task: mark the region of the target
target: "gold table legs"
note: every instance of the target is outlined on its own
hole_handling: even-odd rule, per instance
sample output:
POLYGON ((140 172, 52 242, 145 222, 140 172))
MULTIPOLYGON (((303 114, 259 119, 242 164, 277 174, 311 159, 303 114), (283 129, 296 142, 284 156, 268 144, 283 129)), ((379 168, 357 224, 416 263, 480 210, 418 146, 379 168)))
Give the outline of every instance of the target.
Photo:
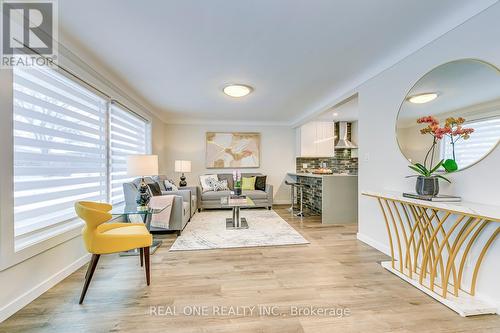
MULTIPOLYGON (((478 216, 460 214, 427 206, 381 197, 377 197, 380 208, 385 221, 385 227, 388 235, 391 258, 390 264, 384 266, 420 289, 451 307, 448 303, 464 301, 458 299, 466 295, 467 302, 473 299, 476 292, 477 279, 484 256, 500 232, 500 227, 487 228, 492 222, 478 216), (472 274, 467 285, 463 274, 468 266, 473 267, 472 274), (478 242, 479 238, 487 239, 486 242, 478 242), (471 252, 480 253, 473 257, 471 252), (478 247, 477 252, 470 249, 478 247)), ((492 309, 487 309, 471 314, 491 313, 492 309)), ((463 315, 468 315, 466 311, 456 311, 463 315)))

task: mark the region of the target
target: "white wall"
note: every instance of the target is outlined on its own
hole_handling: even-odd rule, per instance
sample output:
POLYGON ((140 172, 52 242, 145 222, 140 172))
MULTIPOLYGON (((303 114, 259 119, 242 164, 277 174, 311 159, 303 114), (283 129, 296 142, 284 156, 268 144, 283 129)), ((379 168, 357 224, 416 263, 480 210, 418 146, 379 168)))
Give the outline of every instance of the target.
POLYGON ((152 138, 152 154, 158 155, 159 163, 159 174, 163 174, 163 173, 167 172, 168 168, 166 162, 166 157, 165 132, 165 125, 162 121, 157 118, 154 118, 152 124, 151 132, 152 138))
MULTIPOLYGON (((425 157, 433 142, 433 138, 430 134, 422 135, 419 131, 427 125, 416 124, 411 126, 398 128, 397 133, 401 150, 405 152, 405 157, 410 158, 413 163, 420 162, 422 165, 425 157)), ((441 145, 437 144, 433 155, 434 157, 434 165, 439 161, 441 145)), ((428 158, 428 165, 430 165, 431 153, 428 158)))
MULTIPOLYGON (((0 233, 0 248, 3 255, 9 255, 8 261, 17 261, 17 256, 24 260, 17 264, 0 271, 0 322, 4 320, 85 264, 89 260, 89 256, 83 245, 79 227, 66 234, 58 236, 58 240, 53 239, 49 242, 37 244, 38 250, 30 249, 29 254, 13 253, 13 239, 4 239, 7 235, 0 233)), ((153 153, 158 154, 160 161, 160 171, 165 172, 166 168, 164 153, 164 123, 153 114, 146 112, 136 100, 128 97, 133 94, 130 90, 114 77, 112 82, 120 91, 115 90, 87 72, 88 68, 81 67, 76 63, 60 56, 60 60, 63 65, 114 98, 119 100, 133 109, 138 108, 138 111, 152 120, 152 141, 153 153)), ((12 184, 12 163, 11 146, 1 148, 0 188, 1 210, 0 231, 12 230, 12 184)), ((5 144, 12 143, 12 121, 8 121, 12 116, 12 78, 11 71, 2 69, 0 74, 0 88, 2 92, 0 115, 4 120, 0 134, 0 140, 5 144)), ((71 51, 85 59, 85 52, 72 46, 71 51)), ((91 67, 100 73, 106 73, 99 64, 92 62, 91 67)))
POLYGON ((189 185, 199 185, 198 175, 214 172, 221 172, 225 170, 205 169, 205 138, 206 132, 214 131, 227 132, 233 131, 248 132, 261 132, 261 154, 260 169, 243 169, 249 172, 260 172, 268 176, 268 182, 274 186, 274 197, 275 203, 289 203, 290 190, 284 183, 286 172, 295 172, 295 138, 294 131, 291 127, 277 126, 209 125, 165 125, 166 168, 168 175, 178 182, 180 174, 174 174, 174 160, 192 160, 192 173, 186 175, 189 185))
MULTIPOLYGON (((412 191, 415 179, 404 179, 411 173, 407 166, 408 162, 399 151, 395 136, 395 123, 399 105, 414 83, 429 70, 448 61, 463 58, 479 58, 500 67, 500 44, 497 39, 500 34, 500 4, 497 4, 421 49, 394 66, 358 87, 360 112, 359 129, 360 162, 359 167, 359 191, 385 189, 404 191, 412 191)), ((500 147, 478 164, 451 177, 454 185, 448 186, 443 183, 443 193, 452 193, 462 196, 464 200, 496 205, 500 205, 500 147)), ((359 201, 359 237, 388 254, 388 242, 382 216, 375 200, 360 195, 359 201)), ((484 261, 480 272, 478 284, 478 293, 500 303, 500 288, 498 288, 498 277, 500 273, 500 239, 497 239, 484 261)))

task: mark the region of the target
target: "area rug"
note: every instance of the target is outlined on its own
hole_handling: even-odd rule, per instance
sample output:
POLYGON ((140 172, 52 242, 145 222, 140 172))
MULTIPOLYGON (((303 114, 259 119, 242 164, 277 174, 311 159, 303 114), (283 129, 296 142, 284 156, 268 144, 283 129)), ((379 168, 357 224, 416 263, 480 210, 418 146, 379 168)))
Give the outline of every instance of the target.
POLYGON ((200 213, 196 213, 172 246, 169 251, 203 250, 214 249, 269 246, 290 245, 306 244, 310 243, 296 231, 274 211, 264 210, 249 209, 245 210, 241 210, 241 216, 246 218, 249 226, 249 229, 226 230, 226 218, 231 217, 232 214, 230 210, 225 210, 205 211, 200 213))

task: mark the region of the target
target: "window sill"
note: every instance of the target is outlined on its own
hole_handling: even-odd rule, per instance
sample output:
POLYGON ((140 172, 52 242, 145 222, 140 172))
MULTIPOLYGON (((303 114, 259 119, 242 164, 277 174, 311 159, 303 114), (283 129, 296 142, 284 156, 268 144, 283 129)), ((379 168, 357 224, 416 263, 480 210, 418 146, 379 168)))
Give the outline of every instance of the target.
POLYGON ((51 229, 31 235, 23 237, 18 237, 15 242, 15 251, 9 254, 5 253, 0 264, 0 272, 12 266, 16 265, 37 255, 72 239, 81 235, 81 229, 83 225, 83 221, 79 219, 74 220, 51 229))
MULTIPOLYGON (((0 272, 31 258, 41 253, 81 235, 81 231, 84 224, 82 220, 78 218, 50 229, 30 235, 20 236, 16 238, 15 245, 15 252, 8 254, 3 254, 2 258, 0 258, 0 272)), ((118 216, 109 221, 115 221, 121 218, 118 216)))
POLYGON ((15 242, 15 253, 22 251, 31 247, 34 247, 66 233, 70 233, 75 229, 81 230, 83 223, 80 219, 74 219, 72 220, 52 228, 49 228, 45 230, 36 232, 32 234, 23 235, 16 237, 15 242))

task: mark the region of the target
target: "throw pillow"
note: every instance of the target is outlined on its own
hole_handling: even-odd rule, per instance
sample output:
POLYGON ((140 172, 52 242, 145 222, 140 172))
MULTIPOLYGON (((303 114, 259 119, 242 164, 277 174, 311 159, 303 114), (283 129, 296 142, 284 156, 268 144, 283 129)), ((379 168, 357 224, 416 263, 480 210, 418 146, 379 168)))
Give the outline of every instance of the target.
POLYGON ((266 182, 267 176, 263 175, 265 176, 256 176, 255 186, 255 190, 260 190, 265 191, 266 189, 266 182))
POLYGON ((202 189, 202 192, 212 191, 211 183, 214 181, 218 181, 217 175, 213 174, 211 175, 201 175, 200 178, 199 176, 202 189))
POLYGON ((158 183, 149 183, 151 184, 147 184, 147 185, 152 196, 160 196, 162 195, 160 187, 158 183))
POLYGON ((154 182, 159 186, 161 192, 166 191, 166 189, 163 181, 158 181, 154 182))
MULTIPOLYGON (((138 190, 139 189, 142 182, 142 178, 137 178, 132 181, 132 182, 135 186, 138 190)), ((148 182, 145 179, 146 183, 148 182)))
POLYGON ((211 181, 212 190, 215 191, 227 191, 229 190, 227 182, 227 180, 220 180, 215 181, 211 181))
POLYGON ((234 190, 234 184, 233 175, 231 174, 218 174, 218 179, 219 181, 224 180, 226 180, 229 190, 234 190))
POLYGON ((177 191, 178 189, 178 188, 173 182, 173 181, 167 179, 167 180, 164 181, 164 184, 166 191, 177 191))
POLYGON ((162 191, 166 191, 165 185, 164 184, 164 180, 167 179, 166 176, 160 175, 156 176, 153 176, 151 177, 153 181, 159 184, 162 191))
POLYGON ((255 190, 255 185, 256 177, 242 177, 242 190, 255 190))

